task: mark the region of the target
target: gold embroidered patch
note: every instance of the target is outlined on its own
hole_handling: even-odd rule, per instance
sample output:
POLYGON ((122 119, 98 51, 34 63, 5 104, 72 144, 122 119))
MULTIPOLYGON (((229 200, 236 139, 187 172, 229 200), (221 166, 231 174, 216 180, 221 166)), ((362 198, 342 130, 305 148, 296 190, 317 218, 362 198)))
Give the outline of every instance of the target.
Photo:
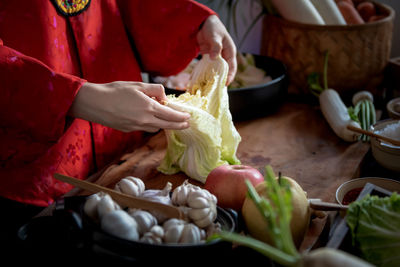
POLYGON ((52 1, 59 12, 67 16, 73 16, 78 14, 82 12, 89 7, 89 5, 91 0, 52 0, 52 1))

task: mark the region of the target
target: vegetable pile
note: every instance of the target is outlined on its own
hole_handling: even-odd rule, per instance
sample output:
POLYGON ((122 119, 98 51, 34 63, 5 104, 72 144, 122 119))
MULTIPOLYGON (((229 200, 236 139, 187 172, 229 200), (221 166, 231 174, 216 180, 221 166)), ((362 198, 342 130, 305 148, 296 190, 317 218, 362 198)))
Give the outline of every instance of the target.
POLYGON ((380 15, 378 10, 373 2, 368 0, 335 0, 336 3, 347 24, 362 24, 376 21, 385 17, 381 13, 380 15))
POLYGON ((184 172, 191 178, 200 181, 204 183, 209 173, 218 166, 225 164, 240 164, 239 160, 236 156, 236 152, 241 138, 232 121, 232 117, 229 108, 229 103, 226 82, 229 67, 225 60, 220 56, 212 61, 207 53, 195 67, 186 93, 182 94, 177 97, 173 95, 168 95, 168 100, 166 105, 177 110, 187 112, 191 114, 190 122, 190 127, 183 130, 166 130, 166 135, 168 144, 166 153, 158 169, 161 172, 165 174, 174 174, 180 171, 184 172))
MULTIPOLYGON (((242 88, 261 84, 265 84, 271 81, 272 77, 267 74, 263 69, 257 67, 256 65, 254 56, 252 54, 246 53, 245 54, 238 52, 237 57, 238 68, 234 79, 230 85, 229 83, 228 89, 238 88, 242 88)), ((165 87, 182 91, 186 91, 192 74, 195 67, 199 61, 198 59, 193 59, 185 69, 181 72, 176 75, 165 77, 160 76, 154 77, 154 82, 163 84, 165 87)))
POLYGON ((368 0, 299 0, 295 1, 287 0, 270 0, 277 11, 283 18, 297 22, 304 23, 322 25, 347 25, 362 24, 376 21, 382 19, 385 15, 380 14, 374 3, 368 0))
POLYGON ((164 204, 177 206, 182 210, 185 215, 185 220, 173 218, 167 218, 162 214, 152 211, 122 207, 115 202, 109 195, 102 192, 89 196, 84 205, 84 213, 95 221, 99 223, 102 230, 110 234, 123 239, 153 244, 183 244, 181 243, 189 244, 204 243, 207 237, 221 230, 221 225, 215 221, 217 217, 217 211, 216 206, 217 198, 206 190, 191 184, 186 181, 171 192, 172 185, 168 182, 163 190, 156 190, 150 189, 146 190, 142 180, 135 177, 129 176, 120 180, 115 186, 115 190, 119 191, 126 194, 145 198, 151 201, 160 202, 164 204))
POLYGON ((211 236, 208 240, 221 239, 251 248, 261 253, 282 266, 373 266, 368 263, 348 253, 339 250, 327 248, 320 248, 305 254, 300 254, 295 247, 290 231, 291 212, 292 208, 291 199, 290 183, 282 179, 280 183, 273 172, 271 167, 267 166, 265 174, 265 181, 267 185, 267 191, 268 199, 259 195, 251 183, 247 183, 249 195, 257 207, 262 216, 269 226, 267 230, 270 234, 272 241, 272 245, 260 241, 252 237, 234 233, 222 231, 211 236))
POLYGON ((228 89, 238 88, 242 88, 256 85, 261 84, 265 84, 271 81, 273 79, 262 69, 256 67, 254 56, 251 54, 246 53, 244 56, 241 52, 237 54, 238 69, 234 80, 228 87, 228 89))
POLYGON ((394 193, 389 197, 381 198, 377 196, 367 196, 360 200, 350 204, 347 214, 346 220, 351 230, 352 234, 353 245, 361 250, 363 258, 372 263, 378 266, 400 266, 400 195, 394 193))

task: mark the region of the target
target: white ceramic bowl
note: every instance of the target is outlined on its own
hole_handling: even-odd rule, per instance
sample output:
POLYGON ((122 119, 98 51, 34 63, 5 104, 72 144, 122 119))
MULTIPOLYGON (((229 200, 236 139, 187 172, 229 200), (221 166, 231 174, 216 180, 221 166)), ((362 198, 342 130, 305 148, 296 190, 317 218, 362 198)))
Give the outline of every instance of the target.
MULTIPOLYGON (((372 153, 377 162, 385 168, 396 172, 400 172, 400 146, 395 146, 381 141, 375 137, 371 137, 371 145, 372 153)), ((387 126, 394 123, 398 123, 400 121, 389 119, 387 120, 379 121, 372 126, 372 131, 375 132, 383 129, 387 126)), ((397 129, 400 131, 400 128, 397 129)))
POLYGON ((382 188, 392 192, 400 192, 400 181, 395 180, 386 178, 374 177, 364 177, 362 178, 358 178, 350 180, 340 185, 336 191, 336 201, 341 205, 344 197, 350 190, 358 188, 362 188, 364 187, 366 183, 371 183, 382 188))

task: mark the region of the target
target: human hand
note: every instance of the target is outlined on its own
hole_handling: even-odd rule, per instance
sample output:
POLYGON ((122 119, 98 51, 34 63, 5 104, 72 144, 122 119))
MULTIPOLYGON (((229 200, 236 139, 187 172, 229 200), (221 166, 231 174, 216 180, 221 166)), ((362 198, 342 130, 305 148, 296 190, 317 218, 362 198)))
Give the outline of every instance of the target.
POLYGON ((191 117, 188 113, 180 112, 161 104, 160 102, 167 100, 163 86, 159 84, 150 84, 138 82, 130 82, 119 81, 111 83, 99 84, 86 82, 79 91, 70 109, 68 114, 75 117, 98 123, 125 132, 129 132, 139 130, 150 132, 155 132, 161 129, 184 129, 189 127, 188 119, 191 117))
POLYGON ((229 70, 227 80, 228 85, 233 81, 236 74, 237 68, 236 51, 236 47, 231 37, 223 24, 220 20, 216 15, 212 15, 206 20, 197 35, 197 40, 200 47, 200 54, 210 54, 210 58, 213 59, 220 54, 227 62, 229 66, 229 70))

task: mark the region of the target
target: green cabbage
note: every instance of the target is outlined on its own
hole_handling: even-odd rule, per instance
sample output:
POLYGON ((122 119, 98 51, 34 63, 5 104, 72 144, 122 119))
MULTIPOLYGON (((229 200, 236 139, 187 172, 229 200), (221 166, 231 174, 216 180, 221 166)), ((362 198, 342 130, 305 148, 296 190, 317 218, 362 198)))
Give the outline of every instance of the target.
POLYGON ((168 95, 168 101, 166 105, 174 109, 187 112, 191 114, 189 129, 179 130, 165 130, 167 139, 167 150, 163 160, 158 168, 159 171, 165 174, 174 174, 180 171, 184 172, 190 177, 204 183, 210 171, 218 166, 225 164, 240 164, 239 160, 236 156, 236 152, 241 139, 232 121, 232 117, 229 108, 229 102, 226 84, 228 69, 228 65, 222 57, 218 57, 214 60, 211 60, 208 55, 204 55, 194 69, 189 83, 187 92, 178 96, 168 95))
POLYGON ((400 266, 400 195, 394 193, 389 197, 380 198, 377 196, 367 196, 361 200, 351 203, 347 212, 347 221, 352 233, 353 245, 360 249, 363 258, 368 261, 378 266, 400 266))

